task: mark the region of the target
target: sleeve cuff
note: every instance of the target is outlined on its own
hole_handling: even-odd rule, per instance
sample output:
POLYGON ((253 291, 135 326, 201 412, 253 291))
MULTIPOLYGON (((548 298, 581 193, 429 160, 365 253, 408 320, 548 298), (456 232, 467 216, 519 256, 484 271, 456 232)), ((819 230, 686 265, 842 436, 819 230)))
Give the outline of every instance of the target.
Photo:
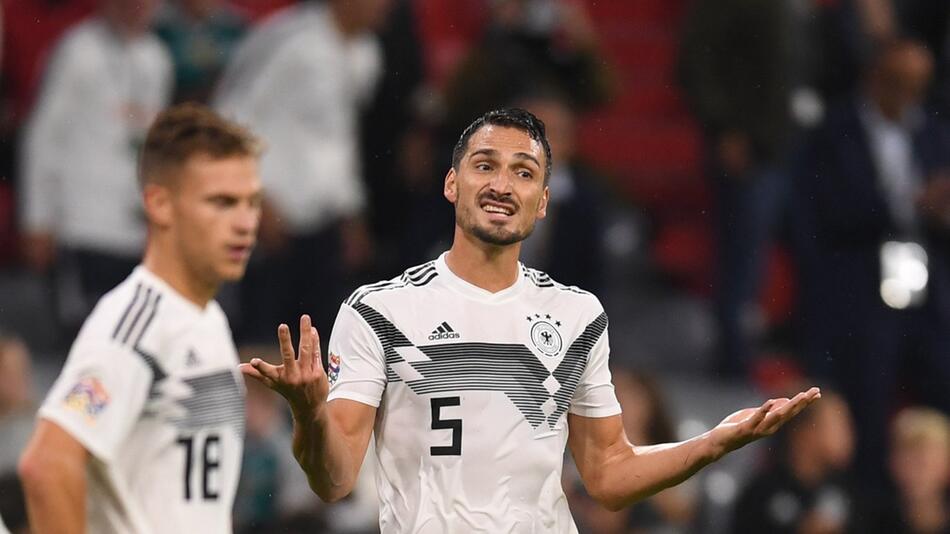
POLYGON ((380 399, 372 397, 372 396, 356 392, 348 391, 333 391, 328 396, 328 402, 338 399, 346 399, 356 401, 373 407, 378 408, 380 404, 380 399))
POLYGON ((49 421, 55 424, 61 428, 77 441, 91 454, 103 463, 109 463, 112 459, 112 453, 102 444, 97 441, 92 435, 94 431, 82 425, 72 417, 57 410, 42 406, 38 413, 38 417, 49 421))

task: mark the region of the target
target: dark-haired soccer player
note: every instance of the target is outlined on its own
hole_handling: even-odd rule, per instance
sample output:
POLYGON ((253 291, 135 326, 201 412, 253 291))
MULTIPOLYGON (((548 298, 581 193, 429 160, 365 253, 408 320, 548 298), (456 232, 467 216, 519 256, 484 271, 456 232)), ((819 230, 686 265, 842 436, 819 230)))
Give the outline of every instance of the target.
POLYGON ((455 240, 449 252, 396 278, 359 288, 342 306, 331 336, 327 371, 322 370, 316 332, 307 316, 302 317, 299 356, 296 360, 287 325, 278 327, 283 361, 278 367, 256 359, 241 368, 287 398, 295 420, 294 453, 320 498, 337 501, 352 490, 371 434, 375 431, 381 530, 385 533, 508 532, 576 532, 561 485, 563 450, 569 445, 590 495, 615 510, 681 481, 728 452, 772 432, 820 396, 816 389, 734 414, 708 433, 681 443, 647 447, 632 446, 625 436, 608 368, 607 316, 595 295, 560 283, 518 262, 520 243, 546 211, 551 157, 542 122, 526 111, 514 109, 491 112, 476 120, 461 136, 444 184, 444 195, 456 208, 455 240))
POLYGON ((123 282, 101 299, 76 338, 63 369, 39 412, 39 425, 21 460, 19 469, 26 492, 32 533, 231 533, 231 511, 241 464, 244 426, 244 388, 241 376, 235 369, 238 359, 225 315, 213 299, 221 283, 241 278, 253 245, 260 214, 261 188, 257 170, 259 143, 249 132, 196 105, 185 105, 162 112, 149 130, 141 156, 140 177, 149 232, 143 263, 123 282))

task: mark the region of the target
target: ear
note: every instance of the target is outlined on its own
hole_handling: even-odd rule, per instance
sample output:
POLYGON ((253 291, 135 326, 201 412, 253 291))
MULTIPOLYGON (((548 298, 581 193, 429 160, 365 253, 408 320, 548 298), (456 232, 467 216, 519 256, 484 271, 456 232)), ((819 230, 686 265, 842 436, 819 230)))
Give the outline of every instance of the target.
POLYGON ((456 175, 455 168, 450 168, 445 178, 443 194, 450 203, 455 204, 458 198, 456 175))
POLYGON ((165 186, 153 183, 149 183, 144 186, 143 194, 143 198, 146 215, 149 223, 163 228, 171 225, 173 218, 173 210, 171 192, 169 188, 165 186))
POLYGON ((549 200, 549 196, 550 192, 549 187, 545 184, 542 195, 539 202, 537 213, 537 219, 542 219, 546 217, 546 212, 549 200))

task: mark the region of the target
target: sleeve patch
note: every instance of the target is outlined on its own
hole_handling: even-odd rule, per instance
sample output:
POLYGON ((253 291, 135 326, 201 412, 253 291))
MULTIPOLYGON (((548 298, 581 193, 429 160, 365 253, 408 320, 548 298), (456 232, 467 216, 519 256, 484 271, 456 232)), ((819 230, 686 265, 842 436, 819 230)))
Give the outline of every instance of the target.
POLYGON ((65 397, 63 403, 66 408, 82 414, 89 423, 94 423, 101 412, 103 412, 110 402, 110 396, 108 392, 102 384, 100 380, 94 377, 86 377, 81 379, 73 386, 65 397))

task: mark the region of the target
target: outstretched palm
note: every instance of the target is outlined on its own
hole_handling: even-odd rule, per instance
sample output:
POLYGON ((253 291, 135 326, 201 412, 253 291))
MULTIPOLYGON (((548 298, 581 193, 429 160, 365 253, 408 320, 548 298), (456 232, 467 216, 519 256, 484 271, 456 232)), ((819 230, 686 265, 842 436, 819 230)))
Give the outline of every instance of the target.
POLYGON ((813 387, 800 393, 790 399, 786 398, 770 399, 757 408, 749 408, 738 411, 725 418, 713 431, 721 435, 720 442, 724 448, 724 454, 737 449, 751 442, 773 434, 784 424, 821 397, 820 391, 817 387, 813 387))

